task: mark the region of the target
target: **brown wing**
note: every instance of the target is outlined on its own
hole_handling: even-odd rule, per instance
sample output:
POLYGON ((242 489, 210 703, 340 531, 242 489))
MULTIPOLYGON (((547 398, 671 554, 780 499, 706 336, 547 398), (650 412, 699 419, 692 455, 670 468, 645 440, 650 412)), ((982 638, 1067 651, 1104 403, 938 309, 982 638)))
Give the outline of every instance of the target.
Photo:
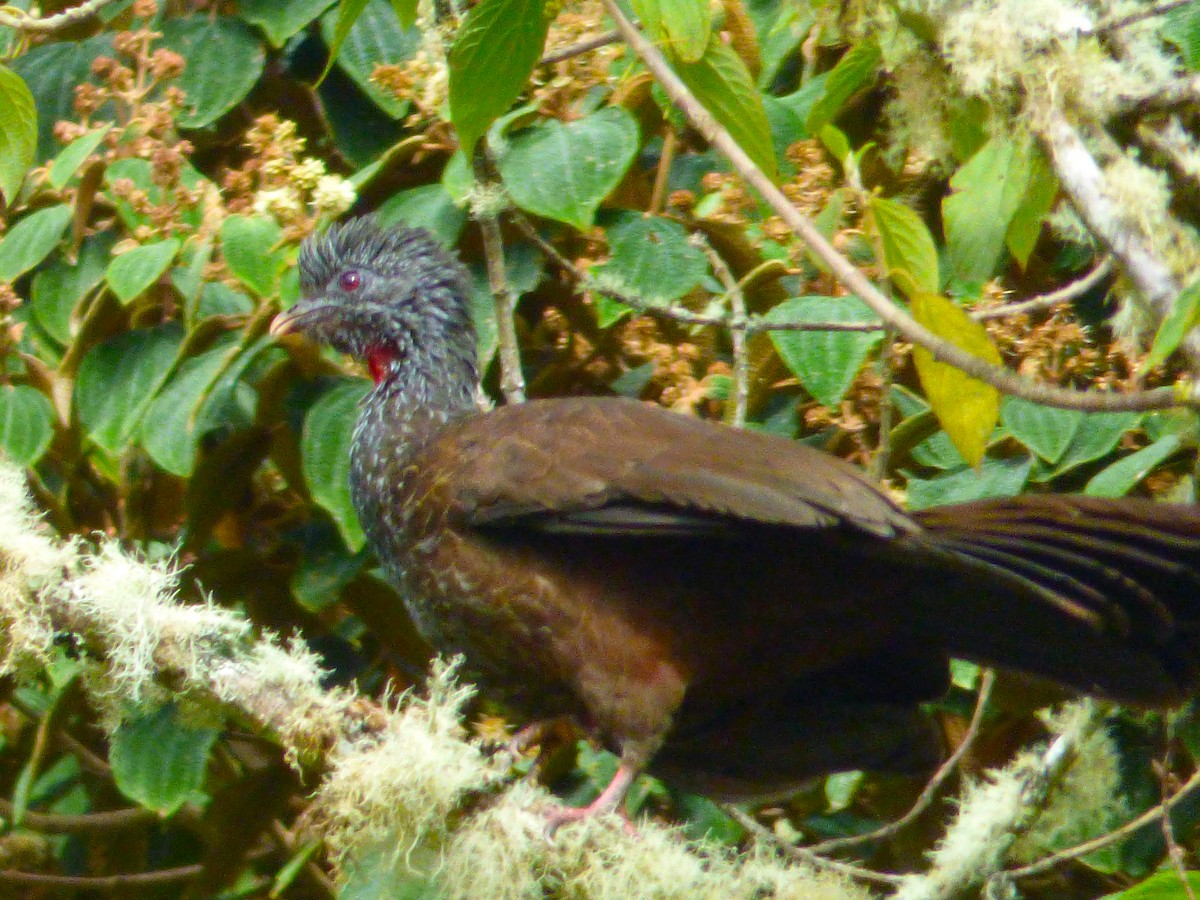
POLYGON ((454 485, 447 506, 469 525, 502 527, 518 523, 550 531, 638 534, 716 531, 741 522, 806 529, 846 528, 886 538, 918 530, 909 519, 855 467, 801 444, 680 415, 635 401, 612 398, 588 398, 534 402, 500 409, 449 430, 430 450, 443 469, 442 485, 454 485))

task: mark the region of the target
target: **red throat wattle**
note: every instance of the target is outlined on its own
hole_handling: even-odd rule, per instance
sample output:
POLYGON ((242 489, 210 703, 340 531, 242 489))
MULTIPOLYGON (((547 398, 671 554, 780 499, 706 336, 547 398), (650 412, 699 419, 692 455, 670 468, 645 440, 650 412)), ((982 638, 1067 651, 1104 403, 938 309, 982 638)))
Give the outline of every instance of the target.
POLYGON ((391 350, 383 347, 372 347, 367 350, 366 355, 367 364, 374 383, 378 385, 386 376, 397 355, 391 350))

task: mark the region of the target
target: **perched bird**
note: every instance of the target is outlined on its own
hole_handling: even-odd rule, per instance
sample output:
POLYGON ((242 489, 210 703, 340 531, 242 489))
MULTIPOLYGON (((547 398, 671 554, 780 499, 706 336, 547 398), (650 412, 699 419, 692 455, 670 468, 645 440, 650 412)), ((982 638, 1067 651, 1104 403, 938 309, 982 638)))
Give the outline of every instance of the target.
POLYGON ((480 413, 473 399, 479 373, 463 266, 420 229, 384 228, 362 217, 307 240, 300 253, 301 300, 274 320, 272 333, 304 332, 368 363, 376 385, 362 406, 351 449, 351 494, 362 525, 420 631, 441 651, 464 654, 473 675, 538 716, 573 715, 621 757, 614 780, 588 808, 557 812, 558 821, 616 808, 636 773, 646 770, 723 799, 779 796, 815 775, 852 768, 905 771, 931 766, 939 749, 918 704, 940 696, 948 687, 948 657, 956 656, 1044 676, 1077 690, 1142 705, 1166 705, 1184 698, 1200 681, 1200 510, 1191 506, 1067 496, 1033 496, 966 503, 907 515, 854 466, 793 441, 691 418, 633 400, 600 397, 541 400, 480 413))

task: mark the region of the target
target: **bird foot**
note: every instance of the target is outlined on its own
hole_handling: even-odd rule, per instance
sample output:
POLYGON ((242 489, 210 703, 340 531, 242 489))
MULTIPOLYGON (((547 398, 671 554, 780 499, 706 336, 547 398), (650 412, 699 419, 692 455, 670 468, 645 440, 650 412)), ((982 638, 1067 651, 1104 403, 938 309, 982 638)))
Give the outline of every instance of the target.
POLYGON ((555 805, 546 808, 543 812, 546 818, 546 836, 553 836, 556 831, 565 824, 583 821, 599 815, 616 812, 621 818, 626 832, 631 835, 637 835, 637 830, 629 820, 623 808, 622 803, 636 774, 636 770, 632 767, 621 764, 610 782, 593 802, 583 807, 567 807, 555 805))

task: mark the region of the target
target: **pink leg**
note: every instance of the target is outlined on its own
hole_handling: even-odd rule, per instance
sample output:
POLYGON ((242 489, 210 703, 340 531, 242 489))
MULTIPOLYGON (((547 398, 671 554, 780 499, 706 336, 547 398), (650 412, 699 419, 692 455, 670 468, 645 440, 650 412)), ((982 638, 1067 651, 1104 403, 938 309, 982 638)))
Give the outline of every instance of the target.
POLYGON ((548 832, 552 834, 561 825, 616 811, 625 797, 637 773, 637 769, 622 762, 609 784, 593 802, 583 807, 570 807, 554 806, 545 810, 548 832))

